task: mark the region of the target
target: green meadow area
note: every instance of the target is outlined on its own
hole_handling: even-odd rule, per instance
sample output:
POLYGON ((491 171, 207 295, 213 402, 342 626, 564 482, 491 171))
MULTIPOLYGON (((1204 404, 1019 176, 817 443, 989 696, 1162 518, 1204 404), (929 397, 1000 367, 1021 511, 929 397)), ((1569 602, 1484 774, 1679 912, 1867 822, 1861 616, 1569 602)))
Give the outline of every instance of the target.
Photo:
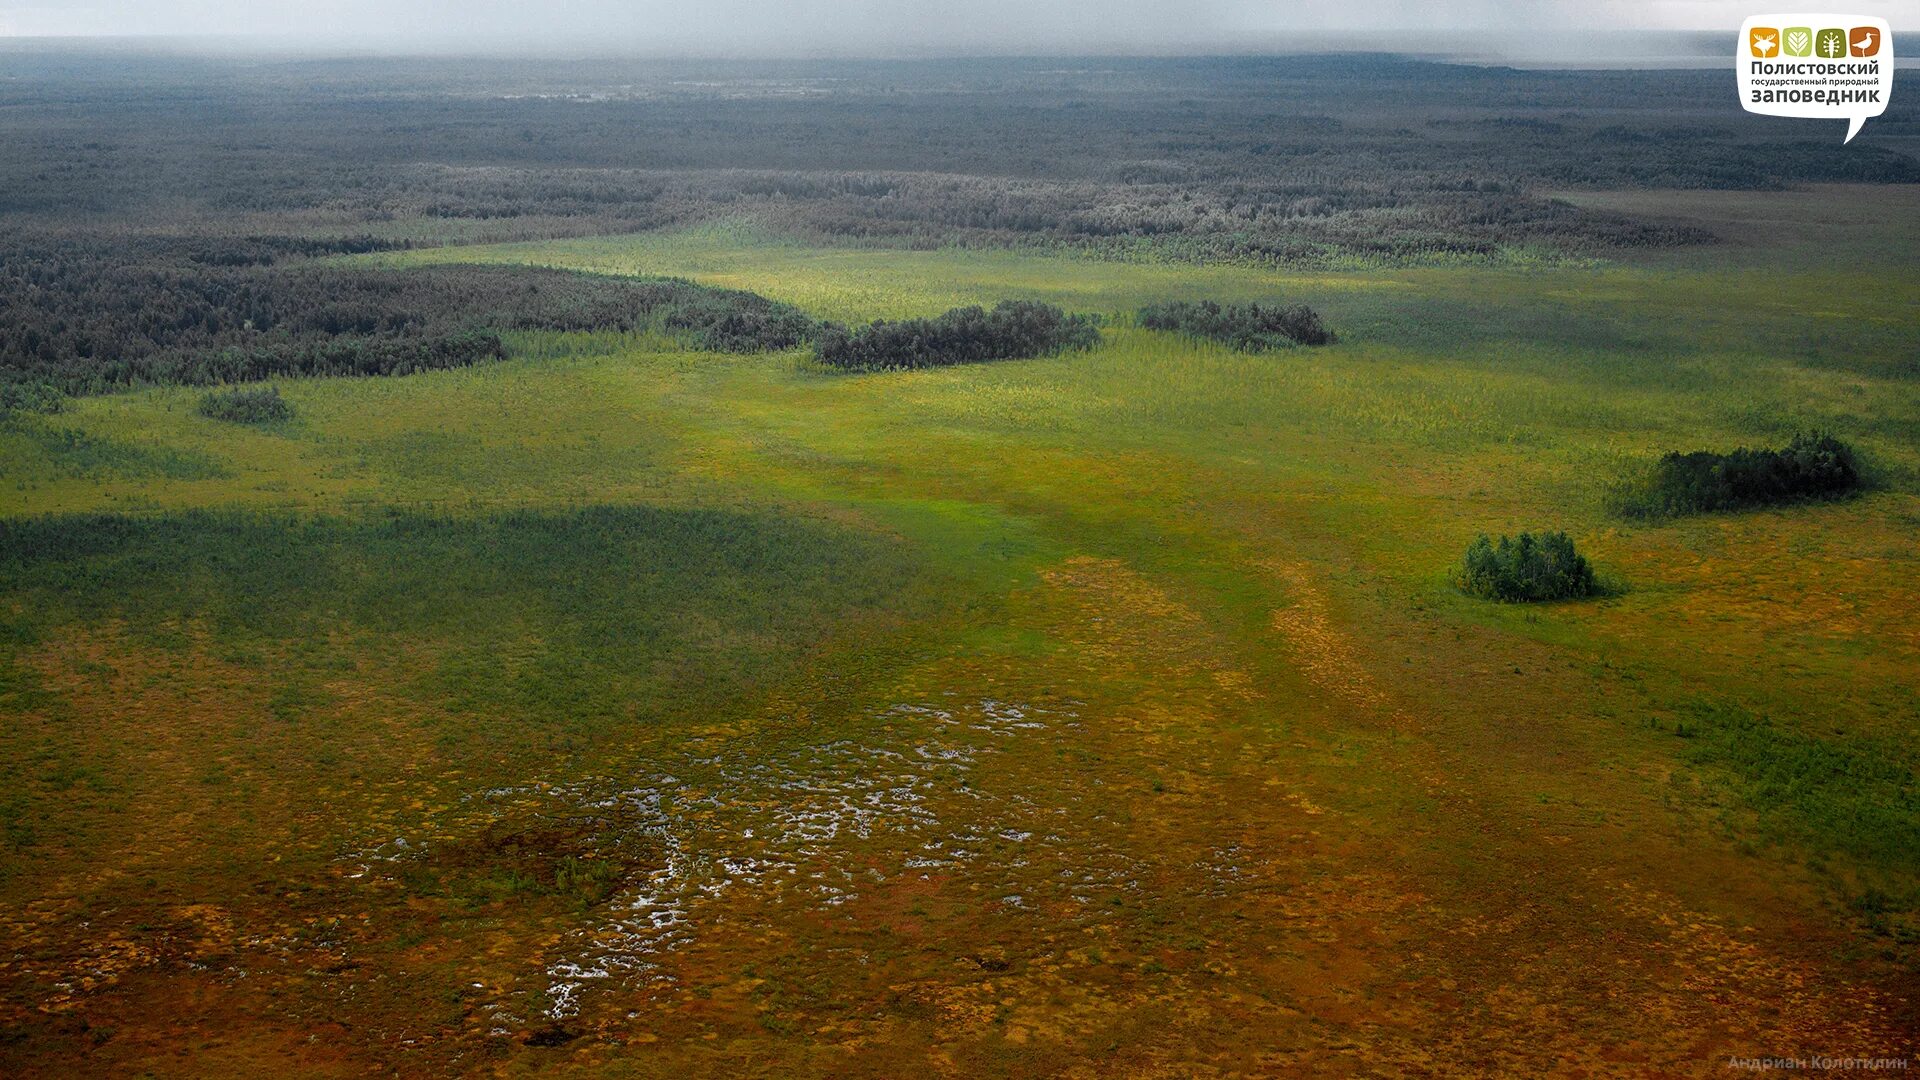
POLYGON ((1575 203, 1713 229, 1720 242, 1589 261, 1526 254, 1457 265, 1288 271, 1028 251, 807 246, 751 225, 341 256, 349 264, 522 263, 729 286, 852 323, 1025 297, 1104 317, 1101 346, 1048 358, 865 375, 823 371, 806 352, 710 355, 653 334, 509 332, 506 360, 401 377, 277 380, 291 418, 241 425, 200 415, 201 388, 163 387, 89 397, 0 424, 0 810, 12 1004, 35 1003, 0 1053, 42 1065, 87 1052, 107 1075, 352 1074, 381 1071, 695 1075, 1579 1075, 1719 1075, 1729 1055, 1911 1052, 1920 982, 1920 194, 1911 185, 1749 192, 1575 194, 1575 203), (1779 445, 1806 430, 1830 431, 1857 449, 1871 486, 1852 499, 1648 522, 1611 515, 1608 491, 1664 452, 1779 445), (1564 529, 1595 566, 1604 595, 1557 604, 1491 604, 1459 593, 1450 575, 1475 535, 1564 529), (1308 303, 1340 337, 1328 346, 1248 355, 1133 325, 1138 306, 1173 299, 1308 303))

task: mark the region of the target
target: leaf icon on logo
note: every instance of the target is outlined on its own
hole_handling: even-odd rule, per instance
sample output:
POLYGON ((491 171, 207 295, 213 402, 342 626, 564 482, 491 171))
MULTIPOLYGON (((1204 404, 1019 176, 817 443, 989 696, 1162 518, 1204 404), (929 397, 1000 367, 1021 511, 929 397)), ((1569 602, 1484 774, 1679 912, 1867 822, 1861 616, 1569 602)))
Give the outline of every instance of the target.
POLYGON ((1788 52, 1795 54, 1803 54, 1807 49, 1809 42, 1809 35, 1806 30, 1789 31, 1786 37, 1788 52))

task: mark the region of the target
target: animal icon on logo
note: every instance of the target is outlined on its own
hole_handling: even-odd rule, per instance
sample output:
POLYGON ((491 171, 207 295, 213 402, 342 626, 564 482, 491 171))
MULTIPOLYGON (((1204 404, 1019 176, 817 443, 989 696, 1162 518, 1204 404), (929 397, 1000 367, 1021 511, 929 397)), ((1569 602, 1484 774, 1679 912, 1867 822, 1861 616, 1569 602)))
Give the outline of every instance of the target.
POLYGON ((1802 57, 1811 55, 1827 59, 1846 57, 1871 57, 1880 54, 1884 36, 1877 27, 1856 27, 1849 31, 1833 28, 1820 29, 1817 33, 1810 27, 1791 27, 1783 29, 1756 26, 1750 29, 1748 45, 1751 55, 1756 58, 1774 58, 1781 55, 1802 57))

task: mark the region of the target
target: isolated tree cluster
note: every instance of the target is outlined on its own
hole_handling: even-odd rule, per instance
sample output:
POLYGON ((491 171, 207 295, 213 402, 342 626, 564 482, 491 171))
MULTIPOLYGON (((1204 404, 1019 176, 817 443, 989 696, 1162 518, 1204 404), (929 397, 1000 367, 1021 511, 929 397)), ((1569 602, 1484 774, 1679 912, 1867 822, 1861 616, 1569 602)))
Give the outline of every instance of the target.
POLYGON ((1054 306, 1030 301, 1004 300, 989 311, 978 306, 953 309, 933 319, 883 320, 850 330, 833 322, 821 326, 815 347, 819 361, 831 367, 853 371, 912 369, 1041 356, 1094 347, 1101 338, 1094 318, 1069 314, 1054 306))
POLYGON ((1767 506, 1842 496, 1861 488, 1863 480, 1854 449, 1828 433, 1812 432, 1797 435, 1783 448, 1739 448, 1727 453, 1704 451, 1666 453, 1647 473, 1621 484, 1612 497, 1614 509, 1625 517, 1654 518, 1767 506))
POLYGON ((1262 305, 1257 303, 1223 306, 1211 300, 1196 302, 1170 302, 1146 306, 1137 313, 1140 324, 1150 329, 1175 332, 1221 343, 1243 352, 1264 352, 1300 345, 1327 345, 1336 340, 1334 333, 1326 328, 1317 312, 1304 305, 1262 305))
POLYGON ((1456 576, 1456 585, 1470 595, 1503 602, 1540 602, 1592 596, 1599 590, 1595 574, 1587 559, 1576 551, 1571 539, 1563 532, 1544 532, 1538 535, 1523 531, 1518 537, 1501 536, 1497 543, 1483 533, 1470 545, 1456 576))

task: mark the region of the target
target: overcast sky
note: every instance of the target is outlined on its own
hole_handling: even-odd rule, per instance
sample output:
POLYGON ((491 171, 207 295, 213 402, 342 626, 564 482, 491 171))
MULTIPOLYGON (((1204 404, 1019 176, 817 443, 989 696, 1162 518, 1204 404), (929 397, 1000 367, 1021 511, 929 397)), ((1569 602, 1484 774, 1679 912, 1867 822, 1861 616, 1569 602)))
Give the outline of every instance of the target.
MULTIPOLYGON (((1763 10, 1821 5, 1710 0, 1217 0, 244 0, 0 0, 0 35, 241 35, 322 47, 593 47, 599 50, 720 54, 874 53, 944 51, 1174 51, 1206 47, 1284 51, 1290 33, 1365 34, 1368 30, 1431 31, 1448 36, 1558 34, 1577 29, 1711 29, 1734 33, 1743 17, 1763 10)), ((1839 8, 1890 18, 1896 29, 1920 23, 1920 0, 1874 3, 1845 0, 1839 8)))

